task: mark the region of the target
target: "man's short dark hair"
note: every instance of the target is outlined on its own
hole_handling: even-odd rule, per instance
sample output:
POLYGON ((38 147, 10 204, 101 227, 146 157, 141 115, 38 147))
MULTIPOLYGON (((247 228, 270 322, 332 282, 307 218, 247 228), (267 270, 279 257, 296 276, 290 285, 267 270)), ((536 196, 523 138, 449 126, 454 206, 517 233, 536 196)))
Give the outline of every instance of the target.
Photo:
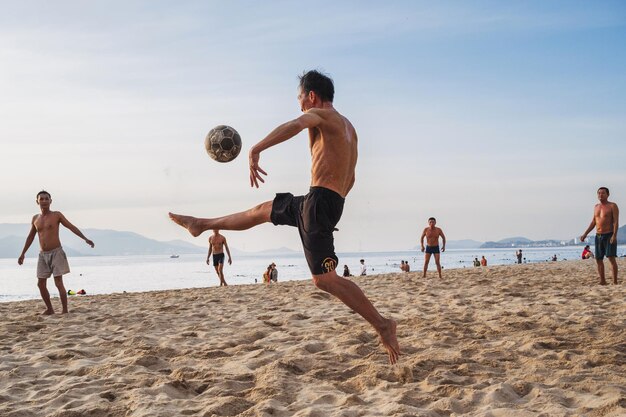
POLYGON ((431 220, 435 221, 437 220, 433 217, 431 217, 427 220, 430 221, 431 220))
POLYGON ((606 187, 599 187, 597 191, 599 192, 601 190, 605 190, 608 196, 609 195, 610 195, 609 189, 606 187))
POLYGON ((364 262, 364 259, 360 259, 360 262, 364 262))
POLYGON ((38 199, 40 195, 45 194, 47 194, 50 199, 51 197, 50 193, 44 190, 43 190, 39 192, 38 192, 36 196, 36 199, 38 199))
POLYGON ((332 79, 328 76, 316 70, 310 70, 299 77, 299 85, 303 92, 308 93, 311 91, 315 92, 324 102, 333 102, 334 96, 334 85, 332 79))

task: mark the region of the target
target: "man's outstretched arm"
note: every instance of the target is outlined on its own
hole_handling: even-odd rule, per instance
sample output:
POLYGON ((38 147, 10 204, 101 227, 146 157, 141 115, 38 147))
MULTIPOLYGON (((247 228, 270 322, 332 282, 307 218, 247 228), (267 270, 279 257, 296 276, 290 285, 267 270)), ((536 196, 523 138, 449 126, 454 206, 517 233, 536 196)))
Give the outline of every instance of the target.
POLYGON ((259 165, 260 153, 269 148, 285 141, 295 136, 303 130, 307 128, 317 127, 322 121, 321 117, 313 111, 309 111, 296 119, 285 123, 276 128, 262 140, 253 146, 250 150, 249 155, 250 177, 250 185, 259 188, 258 182, 265 182, 261 174, 268 175, 259 165))
POLYGON ((93 242, 84 236, 82 232, 75 226, 68 221, 64 216, 63 214, 60 214, 60 223, 71 231, 76 235, 84 240, 87 244, 93 248, 95 246, 93 242))

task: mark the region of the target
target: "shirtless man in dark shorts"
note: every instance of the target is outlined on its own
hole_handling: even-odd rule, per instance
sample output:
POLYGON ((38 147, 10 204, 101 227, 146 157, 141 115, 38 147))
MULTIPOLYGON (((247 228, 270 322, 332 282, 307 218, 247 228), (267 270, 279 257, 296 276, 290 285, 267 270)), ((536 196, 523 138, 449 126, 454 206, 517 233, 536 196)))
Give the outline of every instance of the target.
POLYGON ((266 222, 271 222, 276 225, 290 225, 298 228, 306 259, 316 286, 338 298, 350 308, 358 313, 373 326, 379 335, 392 363, 396 363, 400 352, 396 334, 396 322, 381 315, 357 285, 350 280, 341 279, 335 271, 338 261, 334 248, 333 230, 341 217, 345 198, 355 183, 355 168, 357 160, 357 134, 352 124, 333 107, 334 87, 331 78, 316 71, 309 71, 300 77, 298 101, 303 115, 279 126, 266 137, 251 148, 249 153, 250 185, 257 188, 267 174, 259 165, 260 153, 293 137, 308 128, 310 149, 312 160, 311 185, 309 193, 303 196, 294 196, 289 193, 278 193, 273 201, 268 201, 248 210, 218 218, 206 218, 202 219, 170 213, 170 218, 196 236, 210 229, 233 230, 245 230, 266 222))
POLYGON ((18 264, 22 265, 26 254, 32 243, 36 234, 38 235, 41 250, 38 261, 37 269, 38 287, 42 298, 46 306, 46 310, 41 314, 46 315, 53 315, 54 311, 47 288, 47 279, 52 275, 59 293, 63 314, 68 313, 67 293, 63 283, 63 275, 68 274, 70 270, 66 255, 62 248, 59 236, 59 225, 63 225, 86 242, 89 246, 94 247, 94 243, 85 237, 79 229, 68 221, 61 212, 49 210, 52 202, 51 195, 46 191, 40 191, 36 197, 36 201, 39 206, 41 213, 36 215, 32 218, 30 231, 28 235, 22 252, 18 259, 18 264))
POLYGON ((428 221, 429 226, 424 229, 420 239, 421 251, 425 253, 425 258, 423 272, 423 277, 426 277, 428 267, 431 256, 434 255, 439 278, 441 279, 442 277, 440 261, 440 253, 445 251, 446 238, 441 228, 436 227, 436 219, 432 216, 428 221), (440 249, 439 245, 439 238, 442 237, 442 245, 440 249), (424 247, 424 238, 426 238, 426 247, 424 247))
POLYGON ((594 227, 596 228, 595 247, 595 256, 601 285, 606 285, 605 273, 603 260, 606 255, 612 267, 613 279, 613 284, 618 284, 618 268, 616 260, 617 252, 617 234, 619 226, 619 210, 616 204, 608 201, 609 193, 609 189, 605 187, 600 187, 597 192, 597 196, 600 203, 595 205, 593 217, 589 226, 580 238, 583 243, 588 235, 594 227))
POLYGON ((225 280, 223 271, 224 263, 224 247, 228 255, 228 262, 230 266, 232 264, 232 260, 228 245, 224 236, 220 234, 218 229, 214 229, 212 235, 209 239, 209 249, 206 264, 210 265, 211 254, 213 254, 213 265, 220 281, 220 286, 226 286, 228 285, 225 280))

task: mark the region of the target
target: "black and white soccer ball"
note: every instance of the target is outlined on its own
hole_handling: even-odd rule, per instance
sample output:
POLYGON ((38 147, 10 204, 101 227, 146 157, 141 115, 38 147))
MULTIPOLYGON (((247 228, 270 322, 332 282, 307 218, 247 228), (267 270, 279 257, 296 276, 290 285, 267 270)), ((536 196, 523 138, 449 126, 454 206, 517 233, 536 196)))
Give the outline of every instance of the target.
POLYGON ((211 158, 219 162, 229 162, 235 159, 239 154, 241 150, 242 144, 241 138, 238 132, 232 127, 224 125, 219 125, 209 131, 205 139, 205 147, 208 154, 211 158))

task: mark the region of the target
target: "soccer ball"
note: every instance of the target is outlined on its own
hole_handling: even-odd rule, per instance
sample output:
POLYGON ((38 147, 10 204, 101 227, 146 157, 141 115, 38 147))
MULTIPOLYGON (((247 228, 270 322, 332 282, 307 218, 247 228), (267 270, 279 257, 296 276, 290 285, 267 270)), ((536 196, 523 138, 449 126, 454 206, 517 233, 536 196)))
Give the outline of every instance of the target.
POLYGON ((220 125, 210 130, 205 139, 205 147, 208 154, 211 158, 219 162, 229 162, 236 158, 241 151, 242 143, 239 133, 232 127, 224 125, 220 125))

